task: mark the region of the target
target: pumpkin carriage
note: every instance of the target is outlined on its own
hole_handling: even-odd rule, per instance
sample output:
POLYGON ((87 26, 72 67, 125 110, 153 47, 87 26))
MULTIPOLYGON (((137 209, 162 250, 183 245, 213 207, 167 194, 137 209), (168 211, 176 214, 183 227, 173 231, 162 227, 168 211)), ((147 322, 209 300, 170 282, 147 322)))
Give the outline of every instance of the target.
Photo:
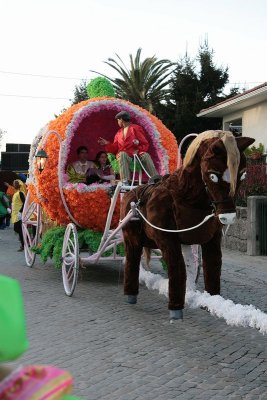
POLYGON ((71 296, 75 289, 78 275, 79 263, 90 263, 95 264, 104 259, 115 260, 123 260, 123 255, 117 253, 118 246, 123 243, 122 228, 133 216, 129 215, 123 221, 119 221, 121 196, 132 188, 138 176, 138 183, 148 179, 136 157, 134 160, 132 185, 127 187, 119 181, 115 187, 108 183, 95 183, 88 185, 81 183, 71 183, 66 172, 67 165, 76 160, 76 149, 82 145, 88 147, 89 159, 94 159, 97 152, 101 149, 97 140, 101 135, 112 141, 118 127, 114 116, 122 109, 130 113, 132 122, 142 126, 150 145, 149 151, 156 168, 160 175, 174 172, 179 161, 177 142, 173 134, 165 127, 161 121, 147 111, 129 102, 120 99, 108 97, 97 97, 74 105, 54 120, 47 124, 36 136, 31 147, 29 162, 30 166, 28 184, 28 192, 23 211, 22 223, 25 246, 25 258, 28 266, 32 266, 35 261, 36 253, 33 248, 38 245, 43 228, 43 212, 56 224, 66 227, 65 231, 61 257, 62 263, 62 273, 64 288, 67 295, 71 296), (77 231, 81 228, 101 233, 102 237, 97 250, 86 257, 80 257, 77 231), (43 157, 38 161, 36 155, 43 157))

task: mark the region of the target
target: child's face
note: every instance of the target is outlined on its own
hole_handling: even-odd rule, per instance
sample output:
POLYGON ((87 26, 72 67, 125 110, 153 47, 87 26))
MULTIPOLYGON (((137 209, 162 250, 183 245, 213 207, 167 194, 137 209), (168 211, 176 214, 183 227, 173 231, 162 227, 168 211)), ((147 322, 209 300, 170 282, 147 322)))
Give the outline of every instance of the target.
POLYGON ((99 158, 99 161, 100 165, 105 165, 107 161, 107 155, 104 153, 102 153, 99 158))

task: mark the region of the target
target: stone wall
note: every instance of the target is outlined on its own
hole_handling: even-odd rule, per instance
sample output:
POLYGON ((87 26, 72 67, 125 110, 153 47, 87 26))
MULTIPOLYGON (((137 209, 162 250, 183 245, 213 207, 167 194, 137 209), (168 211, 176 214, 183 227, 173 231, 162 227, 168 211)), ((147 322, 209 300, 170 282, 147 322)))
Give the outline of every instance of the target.
POLYGON ((236 250, 244 252, 247 252, 247 236, 248 238, 247 229, 247 207, 236 207, 237 218, 235 223, 229 226, 226 236, 223 237, 222 242, 222 247, 224 247, 232 250, 236 250))

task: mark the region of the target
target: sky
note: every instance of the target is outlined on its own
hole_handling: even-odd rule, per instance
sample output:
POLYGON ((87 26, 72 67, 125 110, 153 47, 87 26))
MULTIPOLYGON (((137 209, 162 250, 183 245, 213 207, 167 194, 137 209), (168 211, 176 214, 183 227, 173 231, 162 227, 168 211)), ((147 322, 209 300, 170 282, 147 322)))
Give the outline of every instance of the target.
POLYGON ((38 130, 42 127, 64 108, 69 107, 75 85, 79 85, 82 79, 90 80, 97 76, 91 69, 115 77, 114 71, 103 62, 118 53, 127 65, 130 53, 135 54, 137 49, 141 46, 143 58, 155 55, 160 59, 169 59, 174 62, 184 56, 186 49, 190 57, 196 57, 199 45, 208 37, 209 46, 215 51, 214 60, 217 65, 229 68, 229 82, 250 88, 267 81, 266 52, 267 22, 267 0, 133 0, 56 0, 0 0, 0 129, 6 131, 2 144, 1 151, 5 150, 5 143, 31 143, 38 130))

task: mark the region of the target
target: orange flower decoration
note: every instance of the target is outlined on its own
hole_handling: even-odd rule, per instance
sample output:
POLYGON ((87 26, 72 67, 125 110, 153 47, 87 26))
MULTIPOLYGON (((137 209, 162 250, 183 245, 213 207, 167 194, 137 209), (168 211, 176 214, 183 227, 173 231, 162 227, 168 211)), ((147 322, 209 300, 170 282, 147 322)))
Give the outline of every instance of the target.
MULTIPOLYGON (((118 129, 117 122, 114 117, 119 111, 124 110, 129 112, 133 123, 141 125, 145 131, 150 144, 149 150, 158 171, 162 175, 169 172, 173 172, 177 167, 178 149, 175 137, 164 125, 161 121, 147 111, 127 101, 108 97, 104 97, 87 100, 74 105, 46 126, 41 135, 39 143, 35 142, 35 146, 40 149, 43 141, 48 158, 44 170, 41 175, 34 164, 29 189, 33 198, 40 203, 50 218, 60 224, 69 224, 70 219, 64 207, 60 193, 59 185, 61 185, 67 205, 71 214, 80 226, 103 232, 110 204, 110 198, 108 192, 108 185, 96 185, 72 184, 68 183, 65 173, 67 165, 76 160, 76 149, 83 144, 88 147, 90 159, 94 159, 97 152, 102 149, 98 144, 97 139, 101 136, 111 141, 118 129), (61 146, 58 137, 54 134, 46 134, 52 130, 58 133, 62 141, 61 146), (59 154, 61 161, 59 166, 59 154)), ((112 225, 117 226, 119 219, 119 204, 117 204, 114 214, 112 225)), ((32 156, 32 164, 34 160, 32 156)))

